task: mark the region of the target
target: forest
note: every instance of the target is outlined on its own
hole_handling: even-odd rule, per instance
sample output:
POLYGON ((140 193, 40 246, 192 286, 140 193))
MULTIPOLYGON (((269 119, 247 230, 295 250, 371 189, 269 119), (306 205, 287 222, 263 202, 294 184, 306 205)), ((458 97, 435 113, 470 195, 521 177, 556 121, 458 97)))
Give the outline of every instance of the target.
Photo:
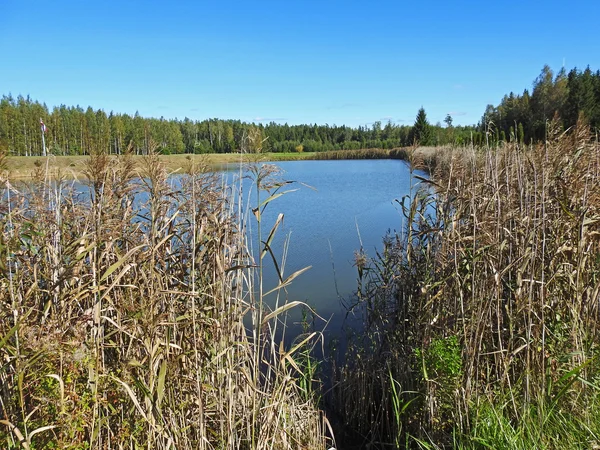
POLYGON ((13 156, 42 155, 43 149, 40 119, 46 127, 45 138, 47 151, 56 155, 85 155, 97 150, 113 154, 122 154, 131 142, 135 154, 147 154, 150 142, 154 143, 162 154, 250 152, 256 151, 256 141, 261 143, 262 151, 277 152, 313 152, 375 148, 389 149, 411 145, 417 139, 421 145, 439 145, 469 142, 473 134, 478 132, 472 127, 452 126, 452 117, 446 116, 445 125, 429 125, 425 116, 421 126, 427 131, 415 135, 418 127, 376 121, 370 127, 360 126, 356 128, 332 125, 301 125, 250 123, 234 120, 208 119, 200 121, 142 117, 137 113, 133 115, 112 113, 107 114, 101 109, 71 107, 63 105, 49 109, 46 105, 28 97, 5 95, 0 101, 0 149, 13 156))
POLYGON ((136 112, 133 116, 86 107, 60 105, 49 109, 47 105, 29 97, 4 95, 0 101, 0 149, 13 156, 43 155, 43 147, 40 120, 46 126, 45 138, 47 151, 55 155, 85 155, 96 149, 112 154, 120 154, 131 144, 135 154, 146 154, 152 141, 163 154, 255 152, 258 142, 263 152, 313 152, 375 148, 388 149, 412 145, 417 141, 421 145, 473 144, 477 146, 493 143, 510 142, 530 143, 544 141, 546 134, 547 122, 557 116, 564 130, 575 125, 581 113, 593 131, 600 127, 600 71, 593 72, 589 67, 582 71, 575 68, 567 73, 564 68, 556 73, 548 66, 544 66, 539 76, 534 80, 532 90, 525 89, 521 95, 509 94, 504 96, 498 106, 488 105, 479 123, 471 126, 453 126, 453 119, 448 113, 443 124, 430 125, 423 108, 419 111, 413 125, 375 122, 369 126, 301 125, 250 123, 238 120, 208 119, 203 120, 154 118, 142 117, 136 112))
POLYGON ((313 152, 377 148, 390 149, 418 144, 435 146, 472 144, 478 146, 507 142, 529 143, 544 141, 546 134, 547 122, 557 116, 562 128, 567 129, 576 123, 581 114, 594 132, 600 125, 600 71, 593 72, 588 66, 583 72, 575 68, 567 73, 564 68, 556 73, 546 65, 533 83, 532 91, 525 89, 520 96, 512 92, 502 98, 498 106, 488 105, 479 123, 471 126, 454 126, 452 117, 448 114, 443 123, 430 124, 422 107, 419 111, 413 125, 376 121, 369 126, 351 127, 347 126, 307 124, 293 125, 272 122, 265 124, 213 118, 204 120, 153 118, 111 112, 107 114, 104 110, 60 105, 52 108, 29 97, 4 95, 0 101, 0 150, 14 156, 43 155, 41 121, 45 127, 46 151, 55 155, 86 155, 95 150, 120 155, 130 144, 135 154, 147 154, 151 141, 162 154, 256 152, 258 142, 263 152, 313 152))
POLYGON ((593 72, 589 66, 583 71, 574 68, 568 72, 563 68, 556 73, 546 64, 533 83, 532 91, 525 89, 521 95, 516 95, 512 92, 504 96, 498 106, 488 105, 478 126, 479 131, 487 132, 493 141, 517 141, 523 143, 540 142, 546 139, 548 122, 556 117, 560 126, 565 130, 575 126, 581 114, 594 133, 600 126, 600 70, 593 72))

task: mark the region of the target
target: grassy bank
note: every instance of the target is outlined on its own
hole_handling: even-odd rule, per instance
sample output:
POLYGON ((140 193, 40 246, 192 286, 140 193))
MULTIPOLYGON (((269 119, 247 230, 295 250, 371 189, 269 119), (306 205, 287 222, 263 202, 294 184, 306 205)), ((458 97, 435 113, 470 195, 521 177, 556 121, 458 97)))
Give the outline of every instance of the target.
MULTIPOLYGON (((169 173, 180 173, 186 170, 192 163, 198 166, 217 167, 231 163, 262 161, 269 162, 303 160, 369 159, 383 159, 388 158, 405 159, 407 150, 401 149, 388 150, 378 149, 366 149, 364 150, 351 150, 315 153, 272 153, 250 154, 229 153, 197 155, 158 155, 159 160, 169 173)), ((68 178, 83 178, 90 156, 57 156, 43 157, 33 156, 31 157, 8 157, 6 166, 10 179, 30 179, 35 176, 36 172, 45 171, 48 167, 50 176, 54 178, 60 176, 68 178)), ((140 170, 144 159, 144 156, 130 156, 133 163, 133 170, 140 170)), ((416 151, 424 157, 429 157, 435 153, 435 149, 422 147, 416 151)))
MULTIPOLYGON (((51 156, 46 158, 35 156, 31 157, 7 157, 7 168, 11 177, 15 179, 30 179, 36 171, 43 170, 47 167, 51 168, 54 176, 59 173, 68 178, 82 178, 89 161, 90 156, 51 156)), ((249 162, 255 161, 258 157, 254 154, 248 155, 230 153, 228 154, 184 155, 158 155, 158 159, 169 173, 185 171, 192 163, 196 165, 217 166, 234 163, 242 161, 249 162)), ((260 155, 260 159, 266 161, 279 161, 305 159, 310 157, 311 153, 267 153, 260 155)), ((140 170, 145 156, 130 156, 133 163, 133 170, 140 170)))
MULTIPOLYGON (((242 231, 256 216, 239 213, 236 187, 223 186, 222 181, 192 166, 186 168, 179 187, 167 182, 168 170, 156 154, 140 159, 96 155, 81 163, 82 181, 90 187, 91 198, 85 199, 70 190, 71 183, 46 183, 48 177, 40 167, 32 181, 16 190, 1 182, 0 225, 0 447, 7 449, 104 449, 108 448, 189 449, 239 448, 244 449, 290 448, 327 449, 326 421, 316 404, 310 377, 304 370, 307 346, 315 341, 316 334, 301 337, 303 342, 286 351, 275 337, 289 307, 282 289, 278 309, 271 310, 262 302, 263 290, 282 287, 262 285, 262 257, 256 262, 248 250, 248 237, 242 231)), ((284 185, 272 166, 250 168, 249 173, 264 199, 284 185)), ((276 224, 253 224, 270 236, 276 232, 276 224)), ((254 246, 266 253, 266 245, 255 241, 254 246)), ((291 282, 295 275, 281 274, 282 279, 291 282)))
POLYGON ((404 214, 404 233, 387 237, 384 251, 374 259, 358 253, 359 293, 354 311, 363 314, 365 330, 351 340, 345 364, 338 369, 334 410, 341 416, 348 442, 372 448, 406 447, 425 448, 486 448, 523 449, 596 448, 600 442, 600 350, 598 346, 600 274, 600 149, 584 123, 565 134, 551 123, 547 144, 534 147, 511 145, 485 150, 462 149, 438 155, 426 191, 417 187, 401 203, 404 214))

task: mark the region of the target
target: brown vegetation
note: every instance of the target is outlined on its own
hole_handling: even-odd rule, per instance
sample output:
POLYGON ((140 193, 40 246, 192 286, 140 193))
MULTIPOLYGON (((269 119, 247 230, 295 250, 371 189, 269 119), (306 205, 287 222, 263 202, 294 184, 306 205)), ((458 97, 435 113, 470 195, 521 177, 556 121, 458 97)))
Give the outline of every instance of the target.
POLYGON ((401 201, 405 217, 404 234, 388 237, 382 254, 368 261, 361 253, 357 258, 360 286, 356 309, 364 314, 365 332, 354 338, 346 363, 337 374, 336 410, 341 414, 352 440, 379 447, 407 445, 428 448, 450 445, 466 448, 588 448, 597 444, 599 435, 600 365, 598 357, 600 266, 600 150, 584 123, 564 134, 552 123, 547 144, 528 148, 514 144, 486 150, 447 151, 437 156, 431 182, 401 201))
MULTIPOLYGON (((406 159, 407 151, 403 149, 364 149, 362 150, 350 150, 323 152, 269 153, 249 153, 245 154, 235 153, 208 154, 198 155, 157 155, 160 161, 169 173, 182 173, 192 164, 217 168, 230 164, 234 164, 242 162, 247 163, 259 160, 272 162, 311 159, 318 160, 357 159, 406 159)), ((48 168, 50 178, 62 177, 70 179, 84 179, 84 172, 90 156, 51 156, 47 157, 29 156, 13 156, 5 157, 6 167, 12 180, 24 180, 31 179, 39 168, 48 168)), ((433 147, 418 147, 417 153, 426 157, 432 157, 437 149, 433 147)), ((144 160, 143 156, 131 155, 135 172, 141 170, 144 160)), ((112 159, 118 156, 108 156, 112 159)))
MULTIPOLYGON (((325 419, 315 406, 313 396, 299 385, 299 347, 286 352, 273 337, 278 322, 289 305, 270 312, 257 296, 255 266, 242 230, 245 218, 237 214, 235 191, 191 162, 176 184, 167 179, 167 171, 157 154, 135 161, 127 155, 112 159, 100 153, 87 159, 82 169, 89 194, 80 195, 59 175, 50 183, 44 166, 37 167, 34 180, 18 190, 4 178, 0 213, 0 448, 116 449, 121 448, 178 449, 227 448, 325 448, 325 419)), ((273 186, 258 186, 269 191, 273 186)))

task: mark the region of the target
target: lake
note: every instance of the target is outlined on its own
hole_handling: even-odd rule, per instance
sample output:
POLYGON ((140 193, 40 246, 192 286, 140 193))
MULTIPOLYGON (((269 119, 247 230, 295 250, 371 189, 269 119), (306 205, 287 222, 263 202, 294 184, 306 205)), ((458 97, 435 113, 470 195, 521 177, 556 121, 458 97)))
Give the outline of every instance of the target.
MULTIPOLYGON (((345 319, 345 309, 341 304, 351 300, 356 290, 357 271, 354 265, 354 252, 362 246, 369 256, 375 255, 375 251, 382 248, 382 240, 387 231, 402 230, 403 218, 399 205, 394 201, 410 193, 411 184, 409 166, 401 160, 336 160, 332 161, 300 161, 278 162, 277 166, 283 170, 282 179, 296 181, 288 189, 299 189, 276 199, 267 206, 263 219, 263 240, 267 236, 279 213, 284 213, 284 221, 273 244, 277 260, 281 261, 285 238, 289 237, 289 242, 284 277, 307 266, 313 267, 292 282, 288 290, 288 299, 304 301, 316 310, 318 315, 329 321, 326 330, 326 337, 339 336, 345 319), (308 184, 312 189, 299 184, 308 184)), ((276 273, 270 258, 265 256, 265 292, 277 285, 276 273)), ((294 323, 288 333, 288 337, 299 333, 301 314, 297 311, 290 315, 294 323)), ((316 321, 316 329, 323 328, 324 322, 316 321)), ((425 176, 423 172, 416 171, 416 175, 425 176)), ((255 205, 257 201, 251 197, 251 204, 255 205)), ((263 192, 261 200, 268 197, 263 192)))

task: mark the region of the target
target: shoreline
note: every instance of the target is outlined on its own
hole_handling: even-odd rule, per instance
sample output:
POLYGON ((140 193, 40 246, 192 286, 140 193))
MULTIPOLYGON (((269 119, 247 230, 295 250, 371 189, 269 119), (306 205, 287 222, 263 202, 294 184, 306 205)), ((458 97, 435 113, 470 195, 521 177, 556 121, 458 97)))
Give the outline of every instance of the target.
MULTIPOLYGON (((185 172, 191 164, 199 164, 214 168, 222 165, 241 162, 269 162, 307 160, 376 159, 397 159, 408 160, 409 148, 389 149, 340 150, 328 152, 294 153, 266 153, 246 154, 234 153, 214 154, 193 154, 159 155, 160 160, 164 163, 167 170, 171 173, 185 172)), ((59 178, 76 179, 85 177, 84 172, 90 155, 59 156, 51 155, 46 157, 40 156, 10 156, 6 158, 6 174, 9 179, 15 181, 26 181, 34 178, 36 170, 48 170, 47 176, 53 179, 59 178)), ((423 160, 432 157, 440 147, 417 147, 414 155, 423 160)), ((143 159, 144 155, 132 155, 137 168, 143 159)), ((112 158, 119 155, 111 155, 112 158)))

